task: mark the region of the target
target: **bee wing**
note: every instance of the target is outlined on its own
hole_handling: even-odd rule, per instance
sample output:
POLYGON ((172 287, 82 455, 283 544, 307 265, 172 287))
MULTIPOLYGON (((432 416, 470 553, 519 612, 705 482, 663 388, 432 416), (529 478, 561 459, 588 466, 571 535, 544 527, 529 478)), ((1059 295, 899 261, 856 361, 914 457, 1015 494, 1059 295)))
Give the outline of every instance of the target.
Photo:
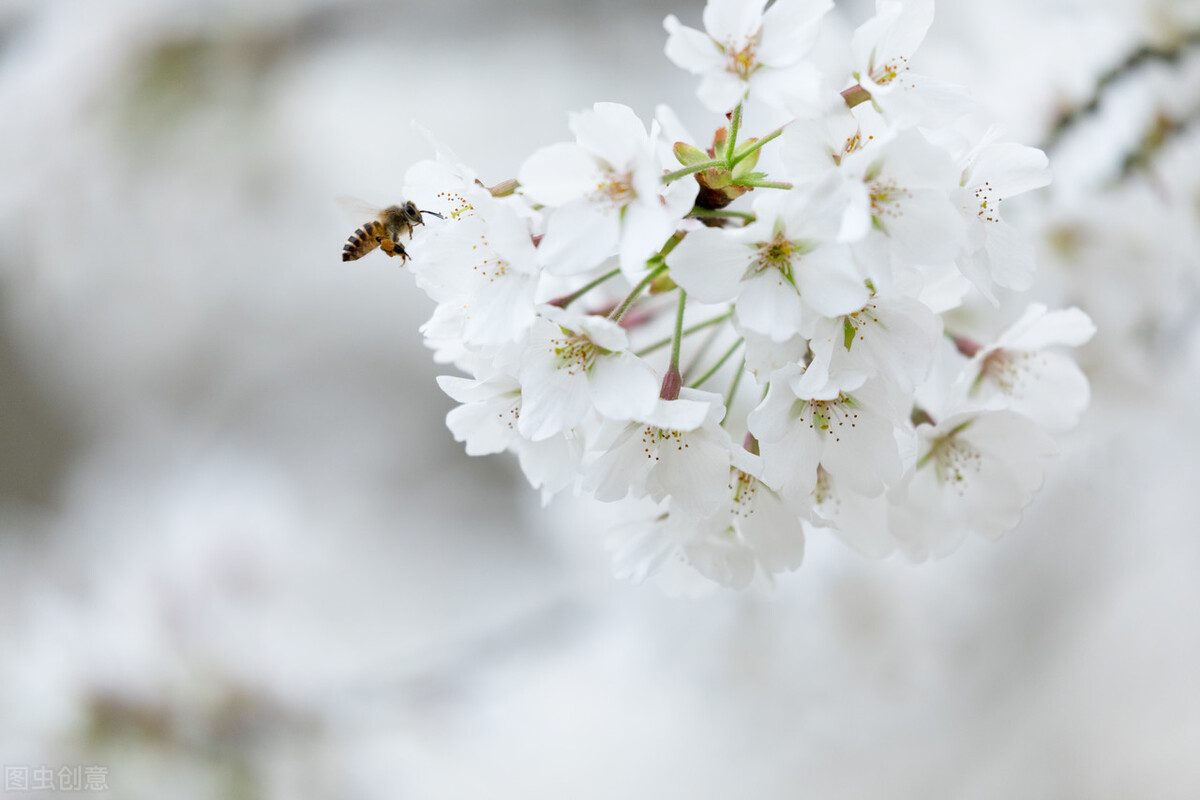
POLYGON ((371 204, 354 197, 346 196, 337 196, 335 199, 338 206, 346 216, 348 221, 355 225, 360 225, 366 221, 378 218, 384 207, 371 204))

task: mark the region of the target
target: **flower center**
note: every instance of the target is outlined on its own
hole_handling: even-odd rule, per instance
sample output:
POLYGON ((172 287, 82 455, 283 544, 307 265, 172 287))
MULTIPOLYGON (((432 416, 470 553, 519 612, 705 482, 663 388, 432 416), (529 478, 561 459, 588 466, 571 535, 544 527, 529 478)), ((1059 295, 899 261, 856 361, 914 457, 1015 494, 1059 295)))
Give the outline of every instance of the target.
POLYGON ((976 214, 978 219, 983 222, 999 222, 999 205, 1002 199, 995 194, 995 190, 991 187, 989 182, 985 181, 982 185, 976 187, 974 194, 975 199, 978 204, 976 214))
POLYGON ((976 382, 976 387, 985 379, 991 381, 1004 393, 1013 397, 1020 397, 1022 389, 1028 378, 1036 371, 1033 364, 1034 359, 1039 357, 1035 353, 997 349, 991 352, 984 358, 979 377, 976 382))
POLYGON ((833 436, 835 442, 840 440, 840 433, 847 427, 854 428, 859 415, 855 410, 857 404, 852 397, 840 392, 838 397, 832 400, 800 400, 797 415, 802 423, 807 421, 810 428, 825 436, 833 436))
POLYGON ((643 451, 647 459, 653 461, 659 461, 659 447, 672 447, 681 452, 690 447, 682 432, 674 430, 663 429, 652 426, 646 426, 642 432, 643 451))
POLYGON ((855 340, 864 341, 867 327, 871 324, 882 325, 875 313, 877 306, 872 303, 843 317, 843 344, 846 350, 850 351, 855 340))
POLYGON ((550 343, 555 359, 556 369, 566 369, 569 374, 574 375, 586 372, 594 363, 599 352, 600 348, 584 336, 576 334, 569 334, 565 338, 557 339, 551 339, 550 343))
POLYGON ((733 493, 733 500, 732 513, 735 518, 747 518, 753 515, 753 509, 752 503, 758 489, 759 483, 755 477, 733 467, 731 471, 730 489, 733 493))
POLYGON ((861 131, 856 131, 853 135, 847 138, 840 152, 834 153, 833 156, 834 163, 840 165, 843 158, 847 155, 862 149, 874 139, 874 135, 868 135, 864 141, 861 131))
POLYGON ((952 433, 935 441, 929 454, 925 459, 931 459, 934 465, 935 474, 940 483, 952 485, 959 496, 965 495, 969 485, 968 479, 972 473, 977 473, 981 470, 982 455, 973 446, 952 433))
POLYGON ((606 179, 599 182, 592 194, 591 199, 596 202, 608 204, 616 208, 621 208, 627 205, 636 198, 637 194, 633 186, 631 172, 619 173, 611 170, 605 177, 606 179))
POLYGON ((771 268, 779 270, 788 281, 792 282, 792 275, 793 259, 799 255, 802 249, 800 243, 786 239, 780 232, 769 242, 759 243, 756 272, 761 272, 771 268))
POLYGON ((907 63, 907 58, 902 56, 885 63, 875 68, 870 72, 871 80, 878 85, 886 85, 899 78, 902 74, 910 69, 907 63))
POLYGON ((872 215, 877 225, 882 223, 885 217, 896 219, 903 215, 901 201, 912 197, 912 193, 889 179, 876 179, 867 185, 871 207, 872 215))
POLYGON ((460 193, 451 191, 443 191, 437 193, 436 197, 442 202, 447 204, 450 210, 443 215, 449 220, 456 220, 465 216, 471 216, 470 212, 474 212, 474 207, 460 193))
POLYGON ((756 57, 756 49, 761 39, 761 30, 739 47, 731 41, 721 47, 727 58, 726 70, 736 75, 743 80, 747 80, 751 74, 761 66, 756 57))

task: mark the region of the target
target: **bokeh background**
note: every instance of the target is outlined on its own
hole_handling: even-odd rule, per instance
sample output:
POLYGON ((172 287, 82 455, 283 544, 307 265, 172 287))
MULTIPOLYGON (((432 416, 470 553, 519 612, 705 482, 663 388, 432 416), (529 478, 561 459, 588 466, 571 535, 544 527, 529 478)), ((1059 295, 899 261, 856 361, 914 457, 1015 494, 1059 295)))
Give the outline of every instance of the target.
MULTIPOLYGON (((675 599, 610 577, 600 515, 566 498, 543 510, 509 458, 468 459, 442 425, 449 406, 416 329, 432 308, 406 273, 382 257, 343 265, 337 255, 352 227, 333 201, 343 193, 383 205, 397 197, 406 167, 432 153, 410 123, 419 121, 491 183, 510 177, 534 148, 567 138, 566 114, 602 99, 628 103, 645 119, 667 101, 697 133, 714 127, 692 96, 693 80, 662 57, 664 15, 699 25, 700 0, 347 0, 5 0, 0 3, 0 762, 7 767, 104 766, 111 797, 126 798, 848 798, 1194 798, 1200 796, 1200 446, 1197 314, 1200 309, 1200 5, 1192 0, 1007 0, 1003 3, 944 2, 916 62, 926 72, 967 85, 1013 138, 1049 148, 1057 183, 1014 211, 1043 251, 1038 289, 987 320, 1010 321, 1027 299, 1084 306, 1101 331, 1078 355, 1093 380, 1093 407, 1048 470, 1047 485, 1018 528, 1000 542, 971 541, 944 562, 871 561, 815 536, 805 565, 770 591, 675 599)), ((847 33, 871 12, 866 2, 839 2, 830 29, 847 33)))

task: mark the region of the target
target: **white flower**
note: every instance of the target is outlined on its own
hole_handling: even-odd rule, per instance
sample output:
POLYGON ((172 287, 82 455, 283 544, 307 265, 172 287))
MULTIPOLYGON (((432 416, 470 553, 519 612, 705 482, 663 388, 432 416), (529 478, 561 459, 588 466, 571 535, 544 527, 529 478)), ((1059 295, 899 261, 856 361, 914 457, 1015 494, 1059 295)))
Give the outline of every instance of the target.
POLYGON ((838 240, 844 242, 860 241, 867 233, 871 222, 869 193, 863 180, 864 165, 855 170, 839 169, 848 158, 853 161, 853 153, 876 152, 897 134, 869 104, 862 104, 853 109, 842 107, 816 119, 795 121, 786 127, 780 139, 779 154, 786 170, 786 177, 797 186, 818 184, 831 180, 844 182, 844 191, 829 198, 845 205, 838 240))
POLYGON ((1056 451, 1052 441, 1037 425, 1021 415, 1008 411, 982 411, 954 415, 934 425, 923 424, 917 428, 921 442, 916 468, 904 489, 897 492, 889 516, 891 530, 908 556, 919 561, 931 556, 940 557, 952 551, 971 533, 994 538, 1016 526, 1023 510, 1043 483, 1041 460, 1056 451))
POLYGON ((960 174, 949 154, 926 140, 918 131, 908 130, 882 145, 860 149, 847 154, 841 161, 840 172, 855 184, 863 221, 860 227, 875 236, 885 236, 890 257, 871 271, 871 277, 879 283, 888 283, 892 268, 952 262, 966 243, 966 230, 961 215, 951 199, 951 193, 957 188, 960 174))
POLYGON ((752 582, 756 573, 756 561, 751 548, 728 530, 718 530, 708 526, 697 526, 690 518, 684 519, 664 512, 618 529, 610 546, 614 550, 613 571, 617 577, 638 583, 651 579, 669 594, 699 595, 718 585, 734 588, 744 588, 752 582))
POLYGON ((878 384, 849 379, 842 385, 827 384, 818 397, 804 390, 801 367, 784 368, 772 378, 766 397, 748 417, 749 430, 759 440, 759 448, 764 460, 764 479, 799 509, 815 489, 819 466, 852 491, 868 496, 878 495, 886 485, 893 485, 900 479, 902 471, 898 434, 899 421, 888 416, 879 396, 878 384))
POLYGON ((728 483, 717 512, 699 519, 672 499, 669 510, 646 522, 619 552, 617 570, 625 576, 640 580, 653 575, 673 562, 684 563, 714 582, 735 589, 746 588, 760 570, 767 575, 798 568, 804 556, 804 532, 801 522, 776 493, 760 481, 761 458, 739 448, 732 453, 734 466, 728 470, 728 483))
POLYGON ((1047 158, 1041 150, 1019 144, 993 142, 986 139, 963 158, 961 183, 954 197, 968 225, 968 251, 959 261, 960 269, 993 304, 997 302, 991 290, 992 284, 1019 291, 1030 289, 1035 265, 1034 247, 1028 239, 999 215, 1002 200, 1048 184, 1050 177, 1047 158))
POLYGON ((763 458, 737 447, 733 455, 727 506, 711 518, 716 522, 725 523, 725 529, 736 533, 753 551, 755 559, 767 573, 772 574, 799 568, 804 556, 804 537, 801 521, 781 497, 762 480, 763 458))
POLYGON ((421 249, 414 259, 414 271, 422 288, 442 303, 462 309, 462 338, 469 345, 499 345, 515 341, 531 326, 536 315, 535 299, 540 275, 536 262, 536 254, 528 224, 509 204, 494 199, 483 189, 470 194, 475 213, 437 229, 424 238, 421 249))
POLYGON ((928 374, 942 330, 941 320, 922 303, 907 297, 889 297, 877 294, 860 309, 845 315, 817 320, 809 345, 814 357, 797 384, 802 391, 816 396, 830 380, 843 381, 851 377, 880 378, 885 386, 910 399, 914 389, 928 374))
POLYGON ((1043 304, 1030 304, 1024 314, 998 337, 995 343, 979 350, 964 369, 952 392, 952 401, 969 408, 1007 408, 1022 414, 1049 430, 1067 430, 1075 425, 1090 399, 1089 381, 1074 361, 1062 354, 1045 349, 1057 345, 1078 346, 1088 341, 1095 334, 1095 327, 1088 316, 1077 308, 1049 312, 1043 304))
POLYGON ((728 435, 720 425, 725 409, 719 395, 684 387, 677 400, 659 400, 651 413, 637 416, 634 421, 624 426, 593 465, 584 480, 583 487, 601 501, 612 502, 630 495, 660 500, 671 498, 673 508, 691 518, 711 516, 720 507, 728 481, 731 456, 731 445, 728 435))
POLYGON ((680 180, 664 186, 661 181, 664 170, 656 154, 654 139, 629 107, 613 103, 596 103, 592 109, 573 115, 570 124, 577 142, 552 145, 538 150, 523 164, 518 175, 522 193, 551 208, 545 234, 538 247, 539 263, 554 275, 569 275, 587 271, 617 253, 622 270, 632 281, 642 277, 647 259, 659 250, 691 208, 699 187, 695 180, 680 180))
POLYGON ((915 125, 938 126, 950 122, 970 107, 967 97, 962 88, 912 72, 907 63, 924 39, 933 20, 934 0, 877 0, 875 15, 856 30, 851 43, 855 66, 854 77, 870 93, 872 101, 892 123, 905 128, 915 125))
POLYGON ((625 420, 649 413, 658 401, 658 378, 650 367, 627 350, 627 336, 618 324, 603 317, 584 315, 550 306, 544 306, 530 333, 521 361, 518 377, 522 392, 523 404, 518 429, 523 436, 536 441, 575 428, 592 409, 611 419, 625 420))
POLYGON ((766 195, 754 204, 757 221, 737 230, 706 228, 690 232, 666 258, 672 279, 698 300, 712 303, 735 301, 738 323, 744 329, 768 336, 780 343, 804 331, 814 317, 846 314, 861 307, 870 295, 847 246, 835 243, 840 222, 835 204, 827 203, 829 183, 812 190, 794 190, 766 195))
POLYGON ((669 59, 682 68, 703 78, 697 92, 701 102, 713 112, 728 112, 750 93, 772 106, 803 114, 819 110, 822 104, 821 79, 814 67, 803 60, 815 42, 822 17, 833 5, 832 0, 778 0, 764 13, 765 0, 709 0, 703 12, 704 32, 685 26, 673 15, 665 18, 664 25, 669 35, 665 50, 669 59))
POLYGON ((888 502, 885 494, 870 498, 848 491, 822 467, 818 467, 816 483, 813 490, 811 501, 812 520, 803 524, 807 535, 814 530, 830 530, 841 540, 860 553, 870 558, 881 558, 895 551, 897 544, 888 529, 888 502))
POLYGON ((540 441, 531 441, 520 435, 518 429, 522 400, 520 387, 515 379, 501 376, 485 381, 449 376, 438 376, 438 383, 445 393, 462 404, 448 412, 445 422, 457 441, 465 443, 467 454, 473 456, 487 455, 511 450, 517 453, 523 473, 534 488, 542 488, 544 501, 554 493, 571 484, 578 476, 582 453, 582 447, 577 437, 566 434, 555 435, 540 441))

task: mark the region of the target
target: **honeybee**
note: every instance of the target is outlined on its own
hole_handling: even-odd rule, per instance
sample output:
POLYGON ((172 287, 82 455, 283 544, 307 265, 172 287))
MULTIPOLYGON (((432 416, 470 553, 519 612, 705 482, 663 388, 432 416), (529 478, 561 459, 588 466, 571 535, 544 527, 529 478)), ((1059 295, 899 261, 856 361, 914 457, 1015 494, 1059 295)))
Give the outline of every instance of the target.
MULTIPOLYGON (((343 247, 343 262, 359 259, 378 247, 391 257, 399 256, 405 262, 409 257, 400 241, 401 235, 407 233, 411 239, 414 226, 424 224, 423 213, 442 218, 442 215, 435 212, 418 209, 415 203, 409 201, 401 205, 392 205, 382 209, 365 208, 371 213, 375 213, 375 218, 363 224, 352 233, 343 247)), ((355 209, 362 210, 361 204, 353 203, 355 209)))

